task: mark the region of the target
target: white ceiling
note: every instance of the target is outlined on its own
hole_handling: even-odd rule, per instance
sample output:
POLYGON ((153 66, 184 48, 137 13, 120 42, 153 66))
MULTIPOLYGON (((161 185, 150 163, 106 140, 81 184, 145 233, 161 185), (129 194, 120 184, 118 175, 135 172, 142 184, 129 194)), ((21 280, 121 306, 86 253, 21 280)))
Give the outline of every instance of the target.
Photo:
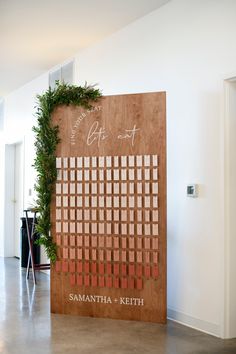
POLYGON ((84 48, 98 41, 168 2, 168 0, 52 0, 0 0, 0 96, 4 96, 14 90, 63 61, 72 56, 84 48))

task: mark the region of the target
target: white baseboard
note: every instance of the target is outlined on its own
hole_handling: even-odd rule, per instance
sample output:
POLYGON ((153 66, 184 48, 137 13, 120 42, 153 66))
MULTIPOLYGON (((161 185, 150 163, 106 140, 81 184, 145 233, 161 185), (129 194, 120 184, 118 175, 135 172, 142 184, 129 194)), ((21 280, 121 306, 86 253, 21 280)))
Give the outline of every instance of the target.
POLYGON ((179 323, 192 328, 203 332, 217 337, 220 337, 220 326, 217 324, 198 319, 181 312, 168 308, 167 311, 167 315, 168 319, 172 320, 179 323))

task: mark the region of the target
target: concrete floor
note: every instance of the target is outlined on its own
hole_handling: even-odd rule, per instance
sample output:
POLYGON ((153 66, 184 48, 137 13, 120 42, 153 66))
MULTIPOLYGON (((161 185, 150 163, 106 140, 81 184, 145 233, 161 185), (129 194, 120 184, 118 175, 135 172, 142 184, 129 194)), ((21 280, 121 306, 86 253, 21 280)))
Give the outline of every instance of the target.
POLYGON ((21 270, 18 259, 10 258, 6 259, 0 258, 0 353, 35 354, 40 353, 45 354, 52 353, 75 354, 155 354, 236 354, 236 340, 230 340, 224 341, 170 321, 165 325, 135 322, 65 316, 50 314, 49 299, 49 276, 37 273, 38 285, 34 288, 32 280, 25 282, 25 270, 21 270))

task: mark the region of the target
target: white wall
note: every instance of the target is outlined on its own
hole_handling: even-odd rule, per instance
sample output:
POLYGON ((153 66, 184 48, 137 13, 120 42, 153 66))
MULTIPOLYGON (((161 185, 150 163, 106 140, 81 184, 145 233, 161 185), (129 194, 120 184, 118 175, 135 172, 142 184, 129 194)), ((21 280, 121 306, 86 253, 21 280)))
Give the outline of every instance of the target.
POLYGON ((222 303, 222 258, 221 247, 224 235, 223 205, 222 198, 223 189, 222 124, 222 88, 223 78, 228 76, 229 72, 236 70, 236 49, 235 45, 236 23, 236 0, 174 0, 166 5, 111 36, 102 42, 78 54, 78 82, 98 83, 104 94, 111 94, 167 90, 168 178, 168 300, 169 316, 193 326, 217 335, 221 334, 220 321, 222 303), (186 198, 186 184, 191 182, 200 184, 200 194, 198 199, 186 198))
MULTIPOLYGON (((109 94, 158 91, 167 91, 168 175, 168 300, 169 316, 190 325, 217 335, 221 333, 221 319, 223 278, 222 255, 221 249, 224 236, 223 197, 223 176, 222 87, 223 80, 232 71, 236 71, 236 49, 234 45, 236 30, 236 0, 172 0, 168 4, 130 25, 94 46, 78 54, 76 83, 98 83, 104 94, 109 94), (191 182, 200 184, 199 199, 186 198, 186 184, 191 182)), ((17 139, 21 135, 26 135, 26 169, 25 200, 27 200, 27 190, 32 187, 34 176, 31 167, 33 153, 31 127, 34 123, 32 112, 36 94, 47 88, 47 76, 44 75, 6 97, 6 131, 9 139, 17 139)))
MULTIPOLYGON (((36 174, 34 169, 32 167, 34 160, 35 153, 34 144, 34 135, 32 131, 32 127, 36 122, 36 117, 34 116, 36 103, 36 95, 39 94, 48 89, 48 73, 46 73, 5 97, 5 118, 4 141, 7 144, 13 144, 20 141, 24 141, 24 149, 25 153, 24 160, 24 209, 33 205, 35 199, 34 186, 36 174), (29 189, 33 192, 31 196, 29 194, 29 189)), ((6 228, 4 231, 4 223, 0 223, 0 235, 6 234, 6 228)), ((45 263, 48 261, 42 249, 41 263, 45 263)), ((6 252, 6 246, 3 253, 2 251, 2 255, 9 256, 9 252, 6 252)), ((2 210, 5 215, 5 221, 8 216, 6 214, 6 210, 2 210)), ((5 225, 7 228, 7 221, 5 225)), ((6 245, 6 238, 5 240, 5 247, 6 245)), ((0 214, 1 216, 1 209, 0 214)))
POLYGON ((34 196, 30 197, 29 194, 29 189, 33 189, 35 178, 35 172, 32 166, 35 154, 34 143, 34 134, 31 129, 36 122, 35 112, 36 100, 36 95, 41 93, 48 89, 48 74, 46 73, 17 90, 13 92, 5 98, 5 131, 4 129, 5 140, 8 144, 20 141, 24 141, 25 147, 25 180, 24 208, 29 207, 33 202, 34 196))

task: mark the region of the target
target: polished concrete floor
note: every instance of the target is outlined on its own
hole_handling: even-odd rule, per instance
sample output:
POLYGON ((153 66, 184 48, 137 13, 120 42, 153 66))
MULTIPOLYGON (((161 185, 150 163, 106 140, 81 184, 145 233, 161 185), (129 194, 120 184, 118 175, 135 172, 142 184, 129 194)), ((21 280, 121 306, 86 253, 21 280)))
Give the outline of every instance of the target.
POLYGON ((166 325, 162 325, 146 323, 77 317, 57 315, 50 315, 49 296, 49 277, 42 273, 37 275, 38 284, 34 288, 32 280, 25 282, 25 271, 20 268, 18 260, 10 258, 6 259, 0 259, 0 353, 21 354, 31 353, 36 354, 40 353, 45 354, 52 353, 75 354, 180 354, 236 354, 236 340, 230 340, 224 341, 191 329, 171 321, 166 325))

